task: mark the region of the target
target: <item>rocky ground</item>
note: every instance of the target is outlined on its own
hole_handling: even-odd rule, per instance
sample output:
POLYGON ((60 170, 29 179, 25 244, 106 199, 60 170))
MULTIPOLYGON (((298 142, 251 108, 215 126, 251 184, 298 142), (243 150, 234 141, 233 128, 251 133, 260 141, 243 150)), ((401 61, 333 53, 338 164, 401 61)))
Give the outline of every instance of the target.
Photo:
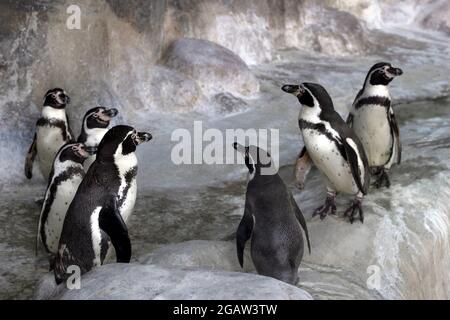
MULTIPOLYGON (((154 1, 142 15, 135 15, 133 9, 140 1, 126 8, 116 0, 93 2, 81 1, 87 28, 72 32, 65 30, 65 1, 36 1, 32 6, 1 2, 0 55, 1 109, 0 204, 0 298, 20 299, 39 298, 228 298, 237 294, 228 283, 237 281, 259 289, 242 292, 241 298, 279 299, 447 299, 450 295, 449 184, 449 97, 450 90, 448 57, 450 50, 447 31, 445 1, 410 7, 395 6, 395 11, 389 10, 390 2, 366 1, 353 2, 333 1, 318 5, 311 1, 283 1, 283 9, 270 7, 277 2, 223 2, 202 1, 182 15, 185 3, 154 1), (133 263, 128 266, 112 264, 102 267, 83 277, 81 291, 66 291, 52 287, 44 254, 33 252, 39 211, 34 201, 44 193, 45 183, 36 172, 34 181, 24 181, 23 160, 39 110, 42 93, 52 86, 63 86, 74 100, 68 109, 77 132, 81 116, 87 107, 98 103, 118 107, 120 114, 115 123, 128 123, 151 132, 155 138, 139 150, 138 200, 129 227, 133 248, 133 263), (310 217, 313 210, 321 204, 325 195, 319 172, 313 169, 303 191, 295 190, 291 167, 302 144, 296 120, 300 107, 296 99, 280 91, 281 84, 288 82, 316 81, 328 88, 339 113, 345 115, 370 66, 380 60, 390 61, 404 70, 404 74, 390 85, 404 148, 402 165, 392 168, 390 189, 372 189, 364 202, 365 222, 351 225, 341 217, 329 217, 323 221, 310 217), (280 172, 307 218, 312 244, 312 255, 306 253, 300 267, 298 288, 255 275, 248 254, 244 271, 238 266, 232 238, 243 212, 246 172, 243 165, 175 165, 169 160, 174 142, 170 138, 174 129, 185 128, 193 132, 193 121, 201 121, 204 129, 215 128, 223 132, 229 128, 279 128, 280 172), (369 11, 389 16, 390 25, 369 11), (414 8, 413 21, 405 19, 414 8), (440 16, 430 21, 429 15, 437 12, 440 16), (136 279, 148 279, 137 286, 136 279), (225 289, 219 293, 213 289, 219 286, 225 289), (153 27, 145 23, 151 16, 153 27)), ((350 199, 338 197, 338 210, 341 214, 350 199)))

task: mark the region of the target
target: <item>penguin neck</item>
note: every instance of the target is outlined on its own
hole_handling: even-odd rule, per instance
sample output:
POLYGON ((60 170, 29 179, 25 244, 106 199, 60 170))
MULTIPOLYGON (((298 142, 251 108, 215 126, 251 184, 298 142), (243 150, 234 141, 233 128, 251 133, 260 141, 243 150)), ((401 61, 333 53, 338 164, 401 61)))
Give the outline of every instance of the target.
POLYGON ((83 127, 83 132, 86 139, 84 142, 85 145, 89 147, 94 147, 98 146, 100 142, 108 130, 107 128, 88 128, 86 124, 83 127))
POLYGON ((299 115, 299 119, 312 123, 319 123, 321 122, 320 115, 322 111, 320 107, 316 105, 314 107, 310 107, 306 106, 303 105, 300 111, 299 115))
POLYGON ((270 183, 274 181, 276 175, 262 175, 260 171, 261 170, 257 170, 254 175, 249 181, 248 183, 249 185, 254 183, 259 184, 266 184, 270 183))
POLYGON ((63 172, 65 172, 70 168, 76 168, 83 169, 83 164, 75 161, 70 160, 62 161, 56 160, 53 167, 54 172, 54 176, 56 176, 63 172))
POLYGON ((49 119, 56 119, 66 121, 66 114, 65 109, 57 109, 50 106, 44 106, 42 109, 42 118, 49 119))
POLYGON ((362 96, 360 97, 371 97, 375 96, 380 97, 385 97, 390 98, 390 94, 389 91, 388 86, 384 85, 372 85, 369 83, 365 83, 363 90, 362 96))
POLYGON ((135 152, 131 152, 125 155, 124 155, 120 153, 117 153, 113 155, 113 161, 119 172, 120 176, 123 176, 128 172, 133 169, 137 167, 137 158, 135 152))

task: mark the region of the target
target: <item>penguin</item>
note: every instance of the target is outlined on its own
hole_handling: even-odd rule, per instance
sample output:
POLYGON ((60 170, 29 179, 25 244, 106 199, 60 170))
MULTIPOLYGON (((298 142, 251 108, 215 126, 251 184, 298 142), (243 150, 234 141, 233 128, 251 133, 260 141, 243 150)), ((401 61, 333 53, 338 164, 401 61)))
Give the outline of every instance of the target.
POLYGON ((251 257, 258 274, 275 278, 291 284, 298 283, 298 268, 303 256, 304 244, 302 229, 304 230, 309 250, 311 252, 309 236, 305 219, 292 195, 278 173, 264 173, 263 168, 271 166, 271 158, 269 153, 255 146, 244 146, 235 142, 232 147, 243 156, 250 175, 250 179, 247 186, 244 214, 237 230, 236 236, 237 256, 241 267, 243 267, 243 255, 246 243, 251 237, 251 257))
POLYGON ((82 274, 103 263, 111 241, 116 253, 117 262, 129 263, 131 256, 131 245, 127 227, 125 223, 134 207, 136 196, 136 190, 137 158, 135 152, 137 146, 152 139, 152 134, 144 132, 137 132, 133 127, 122 125, 114 127, 107 132, 98 146, 96 158, 83 179, 68 209, 64 223, 54 264, 54 271, 56 283, 60 283, 68 277, 67 268, 72 265, 78 266, 82 274))
MULTIPOLYGON (((82 143, 86 146, 90 148, 96 148, 108 130, 108 127, 112 118, 118 114, 118 110, 114 108, 108 109, 102 106, 98 106, 87 111, 83 119, 81 131, 80 135, 78 137, 77 142, 82 143)), ((95 159, 95 155, 91 155, 84 163, 84 168, 86 172, 89 168, 95 159)))
POLYGON ((55 88, 50 90, 45 93, 42 113, 36 124, 36 129, 32 143, 28 151, 25 163, 25 175, 28 179, 32 178, 33 163, 36 155, 38 156, 40 169, 45 179, 48 180, 52 165, 56 154, 63 145, 72 141, 74 137, 70 128, 69 121, 65 109, 70 102, 70 98, 62 88, 55 88))
POLYGON ((332 214, 336 214, 335 196, 339 192, 356 196, 350 206, 345 212, 344 216, 349 217, 350 222, 353 223, 358 212, 361 223, 364 221, 364 217, 361 203, 364 196, 367 192, 370 181, 370 173, 366 155, 363 147, 358 137, 334 109, 332 101, 326 90, 321 85, 313 83, 304 83, 300 85, 283 85, 282 90, 288 93, 295 95, 303 106, 299 115, 299 125, 307 152, 313 163, 324 175, 327 187, 327 196, 325 204, 315 210, 313 216, 320 215, 321 220, 325 218, 330 210, 332 214))
POLYGON ((389 189, 390 183, 388 172, 393 164, 400 164, 401 160, 401 153, 402 149, 399 130, 392 106, 388 85, 394 78, 403 74, 402 69, 393 67, 390 63, 380 62, 372 66, 366 77, 362 88, 358 93, 354 101, 348 117, 347 122, 352 128, 361 141, 367 154, 369 165, 373 174, 377 176, 375 185, 378 189, 384 185, 389 189))
POLYGON ((89 150, 82 143, 70 143, 65 145, 60 149, 55 157, 49 179, 49 183, 45 194, 44 201, 40 215, 37 238, 37 245, 41 241, 50 258, 56 254, 64 220, 67 210, 85 174, 83 167, 83 163, 89 156, 89 150))

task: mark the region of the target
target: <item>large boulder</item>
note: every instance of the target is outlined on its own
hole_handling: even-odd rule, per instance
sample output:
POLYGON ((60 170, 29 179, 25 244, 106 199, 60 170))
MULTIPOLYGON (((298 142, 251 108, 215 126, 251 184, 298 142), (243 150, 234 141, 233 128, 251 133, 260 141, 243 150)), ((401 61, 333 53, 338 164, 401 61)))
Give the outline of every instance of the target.
POLYGON ((46 275, 41 281, 36 292, 35 299, 51 299, 74 300, 97 299, 105 300, 120 299, 157 300, 182 300, 189 299, 214 300, 229 299, 245 300, 249 299, 268 300, 276 299, 291 300, 308 300, 312 299, 308 293, 296 287, 274 279, 257 275, 241 273, 183 269, 150 265, 124 264, 109 264, 95 269, 83 276, 81 280, 81 289, 68 290, 62 285, 56 288, 51 274, 46 275))
POLYGON ((175 41, 171 44, 163 55, 162 62, 166 67, 173 69, 190 77, 196 80, 205 93, 209 95, 214 95, 223 92, 228 92, 234 95, 243 96, 250 96, 259 91, 259 82, 242 59, 231 51, 221 46, 210 41, 190 38, 184 38, 175 41))

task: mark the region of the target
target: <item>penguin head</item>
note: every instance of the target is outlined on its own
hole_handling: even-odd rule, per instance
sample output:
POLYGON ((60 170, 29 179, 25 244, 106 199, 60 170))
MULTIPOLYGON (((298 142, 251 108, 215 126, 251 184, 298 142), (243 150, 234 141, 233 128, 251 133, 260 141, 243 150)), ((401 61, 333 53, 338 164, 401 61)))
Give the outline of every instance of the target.
POLYGON ((244 146, 234 141, 233 147, 236 151, 240 152, 244 158, 245 162, 250 174, 250 181, 256 176, 261 175, 261 168, 271 168, 272 164, 271 157, 269 153, 262 149, 256 146, 251 145, 249 146, 244 146))
POLYGON ((308 83, 306 82, 299 85, 292 85, 288 84, 282 86, 282 91, 295 95, 303 106, 309 107, 311 108, 318 107, 322 109, 329 109, 334 110, 333 104, 331 98, 327 92, 324 87, 319 84, 313 83, 308 83))
POLYGON ((86 158, 87 159, 91 154, 93 154, 95 150, 85 146, 84 144, 80 143, 68 143, 63 146, 58 153, 57 158, 61 163, 65 161, 71 161, 82 164, 86 158))
POLYGON ((379 62, 372 66, 367 75, 365 81, 364 85, 382 85, 387 86, 394 78, 403 74, 403 71, 399 68, 393 67, 390 63, 384 62, 379 62))
POLYGON ((70 103, 70 97, 66 94, 64 90, 60 88, 55 88, 48 91, 47 92, 44 97, 44 101, 43 105, 51 107, 57 109, 63 109, 67 106, 66 105, 70 103))
POLYGON ((97 160, 106 162, 111 161, 118 157, 122 157, 134 152, 139 144, 152 140, 152 134, 145 132, 137 132, 133 127, 125 125, 120 125, 110 128, 101 141, 97 149, 97 160))
POLYGON ((86 131, 90 129, 99 128, 104 129, 108 127, 112 118, 118 114, 118 110, 114 108, 107 108, 102 106, 98 106, 87 111, 83 119, 83 129, 86 131))

